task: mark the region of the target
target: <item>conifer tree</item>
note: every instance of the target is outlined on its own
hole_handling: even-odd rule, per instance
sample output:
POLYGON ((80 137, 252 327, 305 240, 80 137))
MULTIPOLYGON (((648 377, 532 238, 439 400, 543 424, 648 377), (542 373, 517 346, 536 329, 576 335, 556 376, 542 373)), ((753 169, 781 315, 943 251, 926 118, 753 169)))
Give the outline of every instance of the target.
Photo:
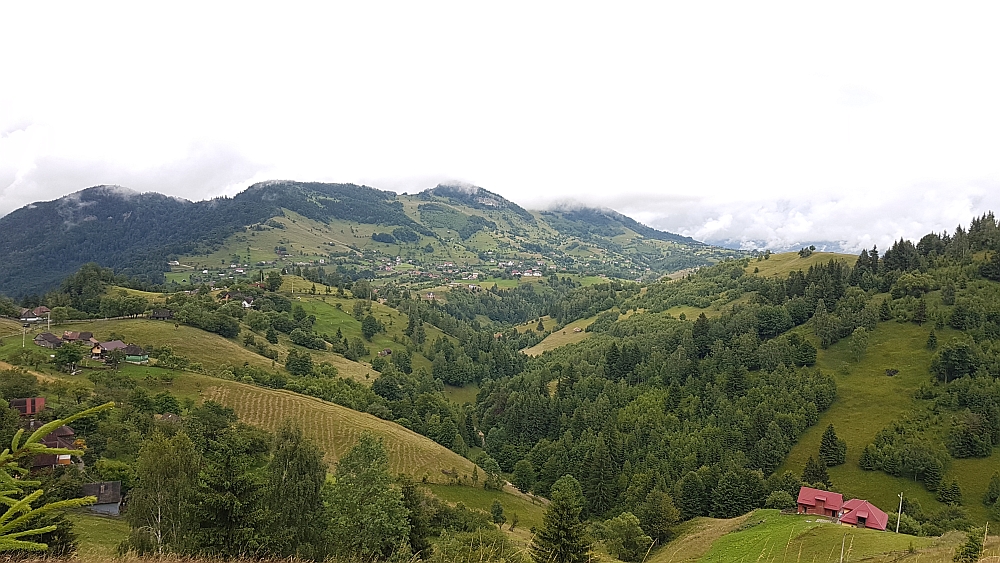
POLYGON ((275 432, 272 457, 267 469, 267 496, 273 532, 272 538, 278 541, 271 551, 281 557, 323 558, 321 548, 323 526, 317 525, 324 510, 321 491, 326 480, 327 467, 323 459, 323 454, 315 444, 304 436, 301 428, 287 421, 275 432))
POLYGON ((936 350, 938 342, 937 339, 936 332, 932 329, 929 334, 928 338, 926 342, 926 348, 931 351, 936 350))
POLYGON ((877 463, 874 446, 871 444, 867 444, 863 450, 859 460, 859 465, 861 469, 868 471, 873 471, 877 469, 877 463))
POLYGON ((530 555, 535 563, 583 563, 590 560, 592 545, 586 533, 586 526, 581 519, 584 500, 580 483, 570 475, 565 475, 557 480, 552 486, 550 494, 550 502, 544 514, 542 526, 536 534, 529 548, 530 555))
POLYGON ((837 466, 843 464, 846 459, 846 442, 838 438, 832 424, 829 424, 822 437, 819 452, 819 457, 827 467, 837 466))
POLYGON ((967 538, 966 542, 956 548, 956 552, 952 560, 960 563, 974 563, 980 560, 983 554, 984 547, 983 542, 984 530, 980 528, 974 528, 967 533, 967 538))
POLYGON ((588 457, 586 485, 588 506, 590 513, 596 515, 602 515, 614 506, 618 492, 617 488, 619 472, 615 465, 605 439, 603 435, 599 435, 594 449, 588 457))
POLYGON ((705 488, 702 480, 697 472, 691 471, 683 477, 678 482, 676 486, 676 505, 680 509, 682 519, 686 520, 694 517, 703 515, 705 488))
POLYGON ((822 483, 827 486, 831 485, 828 473, 825 465, 819 463, 811 456, 810 456, 805 466, 802 476, 802 481, 806 483, 813 484, 822 483))
POLYGON ((922 298, 918 300, 916 309, 914 315, 913 320, 918 326, 922 324, 927 321, 927 305, 925 299, 922 298))
POLYGON ((983 498, 983 504, 989 507, 993 507, 1000 498, 1000 472, 994 471, 992 475, 986 492, 983 498))

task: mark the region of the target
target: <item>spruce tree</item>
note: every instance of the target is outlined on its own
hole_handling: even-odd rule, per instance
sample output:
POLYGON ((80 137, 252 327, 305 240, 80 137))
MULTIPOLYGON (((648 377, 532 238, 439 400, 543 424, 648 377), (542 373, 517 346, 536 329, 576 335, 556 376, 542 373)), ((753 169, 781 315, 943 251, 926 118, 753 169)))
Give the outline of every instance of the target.
POLYGON ((832 424, 829 424, 822 437, 819 452, 819 457, 824 463, 828 467, 836 466, 844 463, 846 459, 846 442, 838 438, 832 424))
POLYGON ((937 337, 935 332, 932 328, 926 342, 926 349, 934 351, 937 347, 937 337))
POLYGON ((305 437, 301 428, 290 421, 284 421, 274 435, 272 458, 267 467, 266 485, 268 505, 272 528, 272 554, 281 557, 293 557, 321 559, 325 556, 322 538, 324 526, 320 525, 324 509, 321 491, 326 481, 327 466, 323 460, 323 454, 314 442, 305 437))
POLYGON ((861 469, 868 471, 873 471, 877 469, 877 462, 874 445, 868 443, 863 450, 859 460, 859 465, 861 469))
POLYGON ((984 530, 980 528, 974 528, 967 533, 967 538, 966 542, 956 548, 956 551, 952 561, 962 563, 974 563, 980 560, 984 550, 983 537, 985 534, 984 530))
POLYGON ((536 534, 529 548, 530 555, 535 563, 583 563, 590 560, 592 544, 586 533, 586 525, 581 519, 584 500, 581 484, 572 475, 565 475, 557 480, 552 486, 550 494, 550 502, 544 514, 542 525, 536 534))
POLYGON ((983 498, 983 504, 989 507, 993 507, 1000 498, 1000 472, 994 471, 992 475, 986 492, 983 498))
POLYGON ((922 298, 918 300, 916 309, 914 315, 913 320, 918 326, 922 324, 927 321, 927 305, 925 300, 922 298))
POLYGON ((705 488, 700 476, 695 471, 691 471, 683 477, 677 482, 675 498, 677 507, 680 509, 682 519, 686 520, 694 517, 703 515, 703 511, 705 488))
POLYGON ((590 513, 594 515, 603 515, 613 507, 617 499, 618 491, 618 477, 620 473, 615 465, 605 439, 603 435, 599 435, 594 450, 588 457, 586 484, 586 496, 590 513))
POLYGON ((821 483, 827 486, 831 485, 826 466, 817 462, 812 456, 810 456, 805 466, 802 476, 802 481, 806 483, 813 484, 821 483))
POLYGON ((712 516, 716 518, 733 518, 747 512, 750 507, 745 489, 739 475, 735 472, 729 471, 721 477, 717 486, 713 491, 712 516))

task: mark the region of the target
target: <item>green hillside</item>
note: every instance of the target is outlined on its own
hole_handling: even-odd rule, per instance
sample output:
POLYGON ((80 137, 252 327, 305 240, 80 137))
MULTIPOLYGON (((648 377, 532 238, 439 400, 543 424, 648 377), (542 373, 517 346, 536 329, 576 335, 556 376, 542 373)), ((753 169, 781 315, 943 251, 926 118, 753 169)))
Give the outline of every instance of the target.
MULTIPOLYGON (((775 510, 759 510, 730 521, 706 518, 693 520, 679 530, 678 536, 648 559, 649 563, 717 563, 767 561, 794 561, 824 563, 836 563, 841 561, 841 547, 844 552, 844 561, 923 561, 929 563, 950 563, 957 546, 966 539, 964 534, 954 533, 938 538, 926 538, 840 526, 806 516, 780 514, 775 510)), ((1000 549, 1000 537, 991 535, 986 545, 985 556, 994 556, 1000 549)))

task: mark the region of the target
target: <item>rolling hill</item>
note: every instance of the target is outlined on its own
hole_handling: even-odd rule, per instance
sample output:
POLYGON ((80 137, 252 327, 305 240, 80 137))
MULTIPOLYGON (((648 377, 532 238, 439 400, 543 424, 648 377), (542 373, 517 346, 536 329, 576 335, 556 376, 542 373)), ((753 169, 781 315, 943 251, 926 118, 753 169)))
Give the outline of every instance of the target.
POLYGON ((272 181, 255 184, 233 197, 194 202, 152 193, 139 193, 116 186, 96 186, 53 201, 33 203, 0 218, 0 293, 18 297, 48 291, 86 262, 95 262, 139 281, 155 283, 228 279, 230 264, 246 265, 240 275, 253 280, 251 269, 325 264, 350 278, 394 277, 407 280, 413 271, 435 274, 441 264, 452 263, 454 268, 503 271, 542 267, 545 272, 603 273, 624 278, 651 278, 684 268, 710 264, 739 252, 709 246, 688 238, 652 229, 613 211, 584 208, 531 212, 483 188, 440 186, 407 196, 351 184, 272 181))

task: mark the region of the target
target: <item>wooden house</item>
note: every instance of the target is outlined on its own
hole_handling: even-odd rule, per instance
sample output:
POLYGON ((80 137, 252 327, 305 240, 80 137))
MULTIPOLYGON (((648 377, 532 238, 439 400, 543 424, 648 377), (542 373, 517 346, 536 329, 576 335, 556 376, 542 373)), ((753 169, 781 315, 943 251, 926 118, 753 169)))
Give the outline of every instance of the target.
POLYGON ((119 516, 122 502, 121 481, 109 481, 84 484, 82 488, 82 492, 83 496, 93 496, 97 498, 96 502, 88 507, 93 512, 113 516, 119 516))
POLYGON ((93 346, 91 351, 92 355, 92 359, 105 359, 109 353, 115 350, 120 350, 124 351, 127 345, 120 340, 114 340, 108 342, 98 343, 93 346))
POLYGON ((885 531, 888 523, 888 514, 865 500, 859 499, 852 499, 843 504, 843 509, 844 513, 840 520, 841 524, 860 528, 864 528, 885 531))
POLYGON ((154 320, 173 320, 173 312, 169 309, 154 309, 149 317, 154 320))
POLYGON ((843 502, 843 498, 841 494, 807 487, 801 487, 799 493, 797 503, 797 510, 799 514, 804 514, 819 515, 834 518, 839 518, 842 513, 843 502))
POLYGON ((149 358, 148 353, 138 346, 130 344, 123 349, 125 356, 125 361, 134 364, 145 364, 149 362, 149 358))
POLYGON ((51 349, 59 348, 63 344, 63 340, 51 333, 46 332, 35 336, 33 340, 36 345, 51 349))

